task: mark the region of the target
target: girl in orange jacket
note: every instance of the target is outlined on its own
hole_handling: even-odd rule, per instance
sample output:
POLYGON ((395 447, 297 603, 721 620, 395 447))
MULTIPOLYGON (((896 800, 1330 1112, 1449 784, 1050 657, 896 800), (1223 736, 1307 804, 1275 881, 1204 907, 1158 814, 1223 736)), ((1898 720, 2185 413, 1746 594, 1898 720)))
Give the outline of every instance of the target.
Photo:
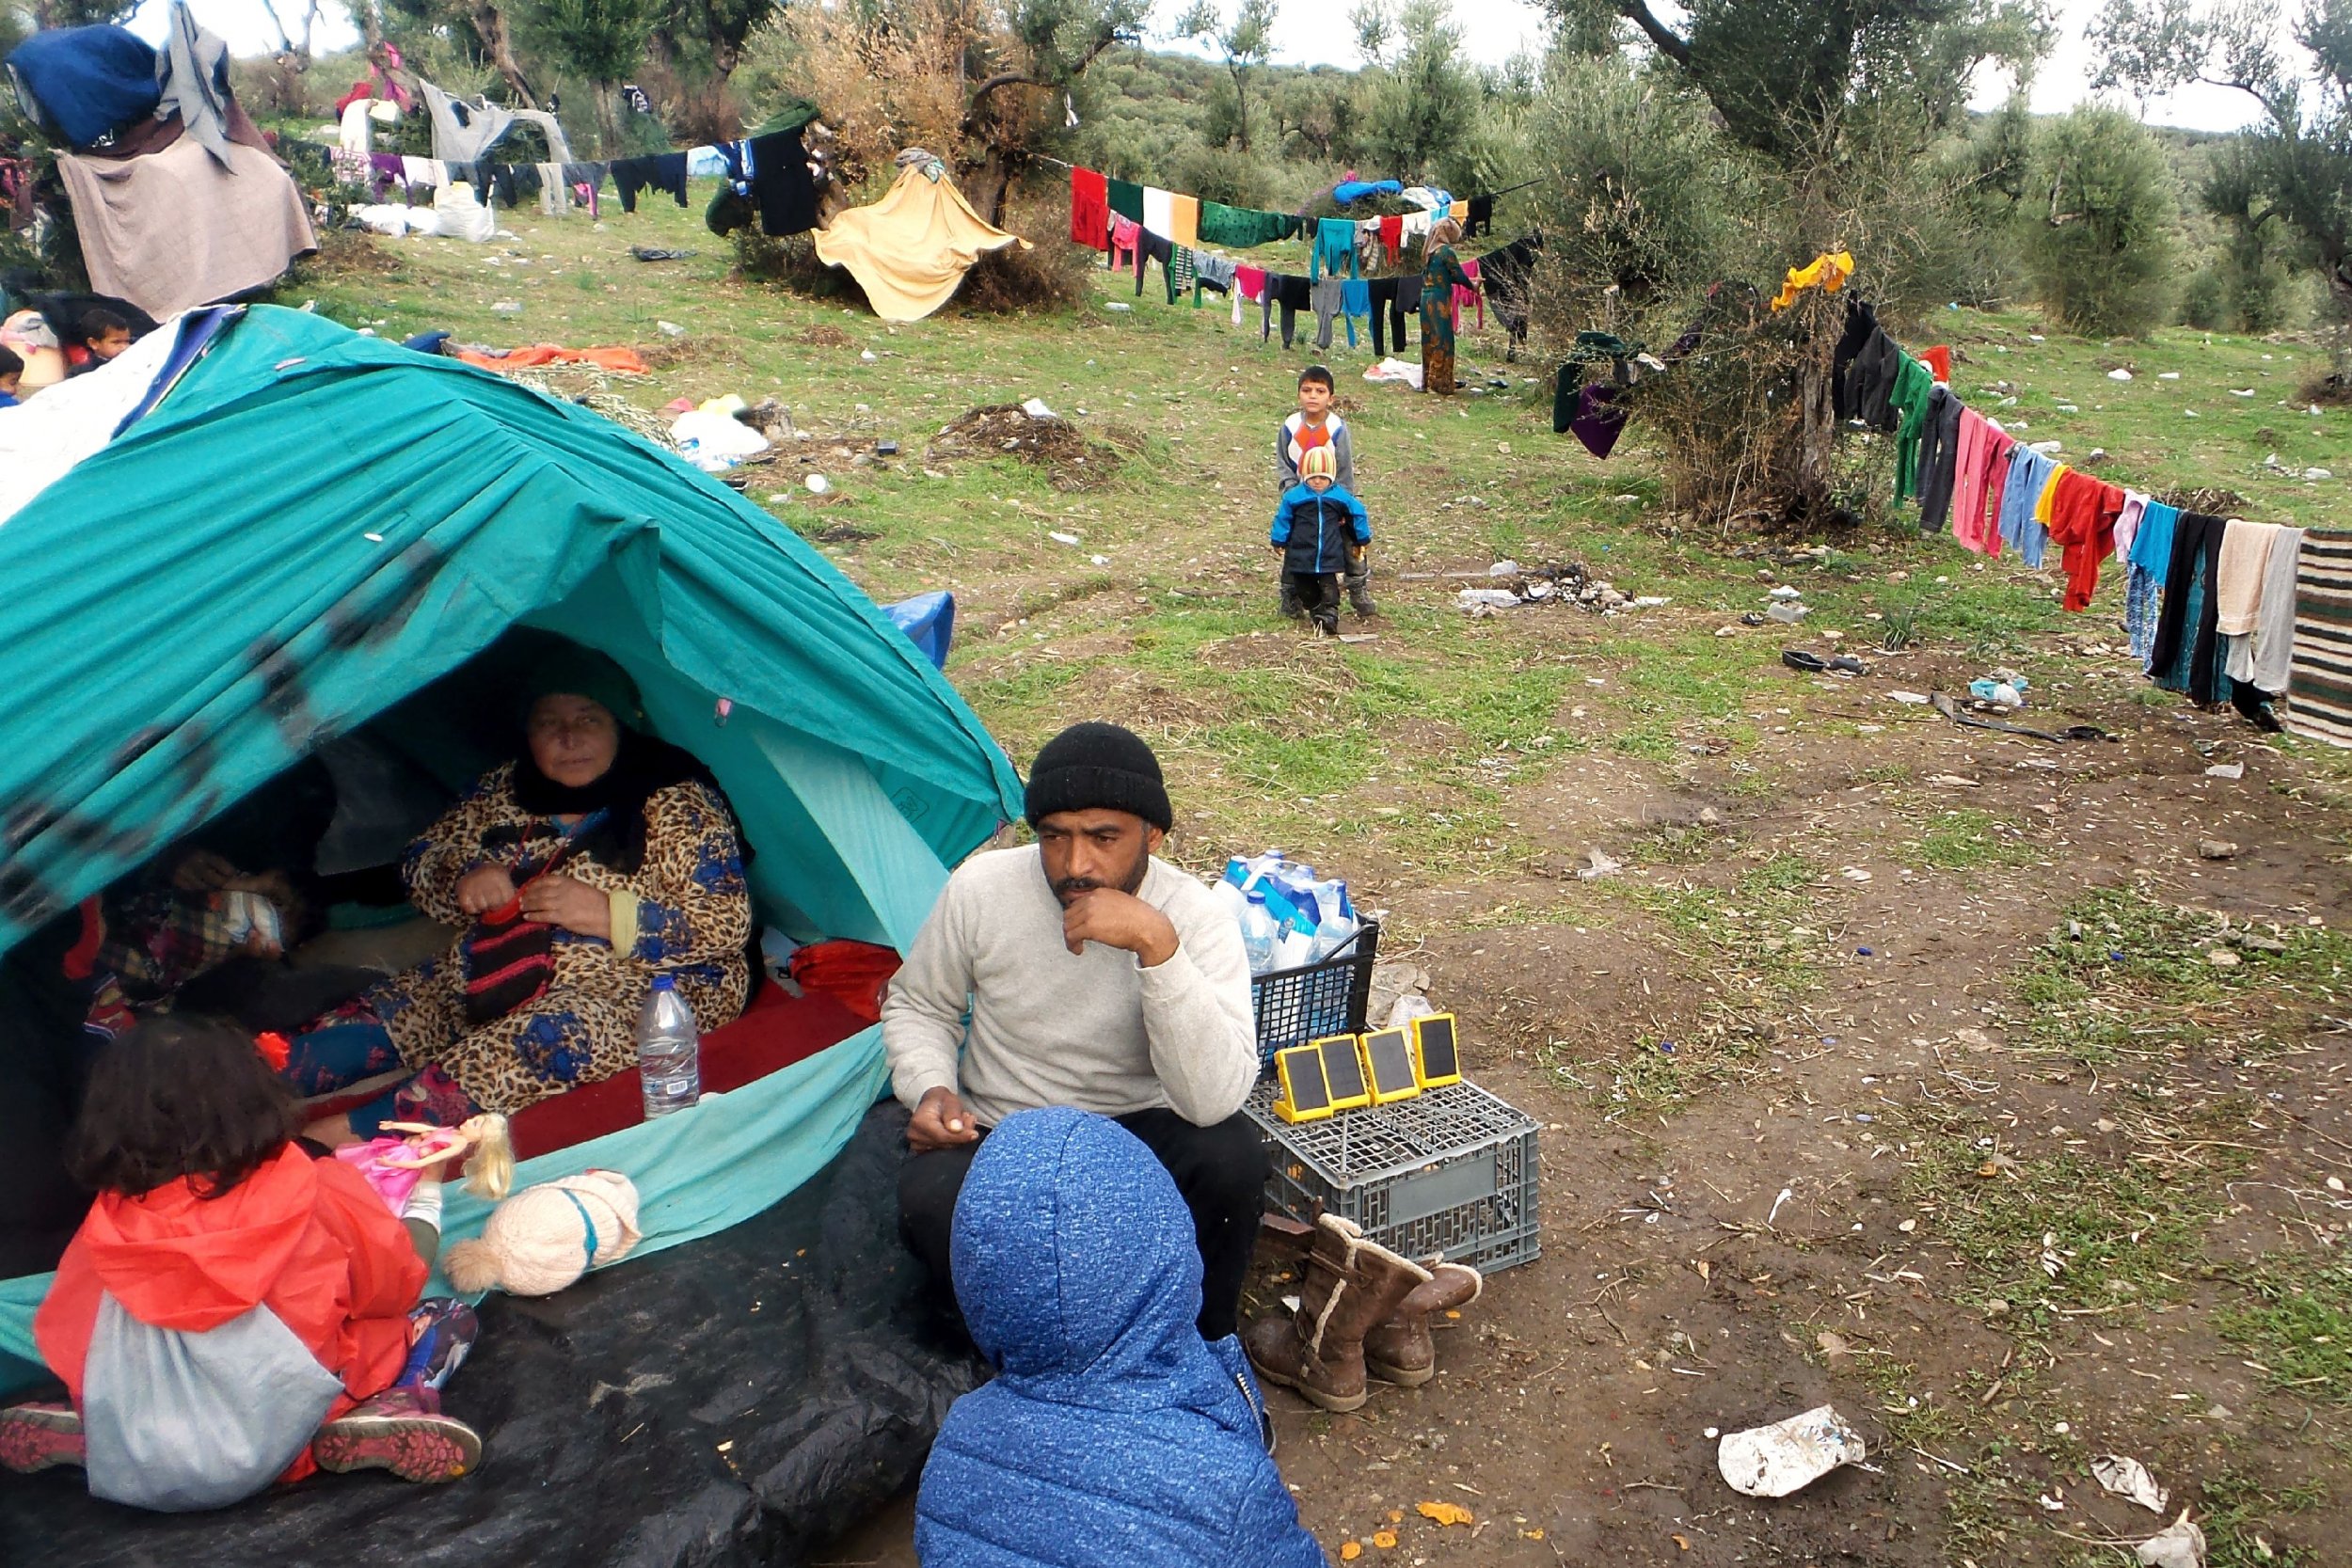
POLYGON ((220 1507, 317 1469, 389 1468, 409 1480, 453 1480, 479 1462, 479 1438, 437 1409, 437 1386, 472 1339, 472 1314, 459 1303, 419 1303, 438 1237, 439 1181, 429 1170, 398 1216, 351 1164, 312 1155, 294 1137, 300 1117, 289 1091, 251 1037, 227 1022, 167 1017, 143 1022, 104 1048, 96 1064, 67 1152, 74 1176, 100 1195, 67 1250, 34 1324, 38 1347, 72 1401, 0 1410, 0 1466, 22 1471, 80 1464, 94 1497, 167 1512, 220 1507))

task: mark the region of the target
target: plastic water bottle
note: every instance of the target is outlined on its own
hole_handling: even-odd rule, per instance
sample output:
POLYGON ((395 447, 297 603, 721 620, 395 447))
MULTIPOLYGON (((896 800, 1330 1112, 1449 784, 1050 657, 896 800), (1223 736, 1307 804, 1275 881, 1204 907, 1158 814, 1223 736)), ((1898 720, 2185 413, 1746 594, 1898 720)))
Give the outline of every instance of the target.
POLYGON ((690 1005, 675 991, 674 976, 664 974, 654 976, 652 989, 641 1013, 637 1032, 644 1117, 648 1119, 692 1107, 699 1098, 699 1034, 690 1005))
POLYGON ((1268 911, 1263 891, 1253 888, 1248 895, 1248 905, 1242 920, 1242 933, 1248 965, 1252 974, 1263 974, 1272 969, 1279 934, 1275 920, 1268 911))

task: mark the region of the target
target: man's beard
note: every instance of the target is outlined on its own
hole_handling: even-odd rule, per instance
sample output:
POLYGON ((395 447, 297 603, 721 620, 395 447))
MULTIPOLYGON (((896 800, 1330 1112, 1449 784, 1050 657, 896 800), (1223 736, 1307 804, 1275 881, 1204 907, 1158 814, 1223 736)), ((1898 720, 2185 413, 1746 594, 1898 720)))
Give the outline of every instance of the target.
MULTIPOLYGON (((1113 885, 1094 879, 1073 877, 1052 881, 1050 885, 1057 897, 1066 906, 1076 895, 1113 885)), ((1117 890, 1132 895, 1137 894, 1149 871, 1149 850, 1139 852, 1132 871, 1117 885, 1117 890)))

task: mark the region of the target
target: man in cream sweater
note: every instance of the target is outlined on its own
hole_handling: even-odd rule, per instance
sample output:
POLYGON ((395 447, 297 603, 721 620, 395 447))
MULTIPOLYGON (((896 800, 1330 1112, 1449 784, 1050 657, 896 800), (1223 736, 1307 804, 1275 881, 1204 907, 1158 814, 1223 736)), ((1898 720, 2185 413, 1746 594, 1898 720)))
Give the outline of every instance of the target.
POLYGON ((949 1236, 957 1196, 986 1131, 1018 1109, 1064 1105, 1109 1116, 1143 1142, 1169 1171, 1193 1215, 1204 1270, 1199 1329, 1209 1339, 1232 1335, 1262 1204, 1266 1161, 1257 1129, 1239 1110, 1260 1072, 1250 982, 1238 927, 1200 881, 1152 857, 1173 819, 1160 768, 1146 742, 1120 726, 1089 721, 1065 730, 1037 755, 1024 802, 1037 845, 977 854, 955 871, 890 988, 881 1021, 896 1094, 913 1112, 899 1192, 902 1232, 944 1289, 949 1282, 949 1236))

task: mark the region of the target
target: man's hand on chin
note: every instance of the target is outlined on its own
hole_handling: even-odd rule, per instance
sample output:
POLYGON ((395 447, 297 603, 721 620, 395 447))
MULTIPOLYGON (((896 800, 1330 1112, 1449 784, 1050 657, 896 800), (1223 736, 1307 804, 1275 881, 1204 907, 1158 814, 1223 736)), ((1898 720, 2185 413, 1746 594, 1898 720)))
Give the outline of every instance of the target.
POLYGON ((1078 956, 1088 941, 1135 953, 1143 967, 1157 967, 1177 952, 1178 937, 1172 924, 1162 911, 1133 895, 1108 888, 1097 888, 1078 895, 1065 906, 1065 940, 1071 953, 1078 956))

